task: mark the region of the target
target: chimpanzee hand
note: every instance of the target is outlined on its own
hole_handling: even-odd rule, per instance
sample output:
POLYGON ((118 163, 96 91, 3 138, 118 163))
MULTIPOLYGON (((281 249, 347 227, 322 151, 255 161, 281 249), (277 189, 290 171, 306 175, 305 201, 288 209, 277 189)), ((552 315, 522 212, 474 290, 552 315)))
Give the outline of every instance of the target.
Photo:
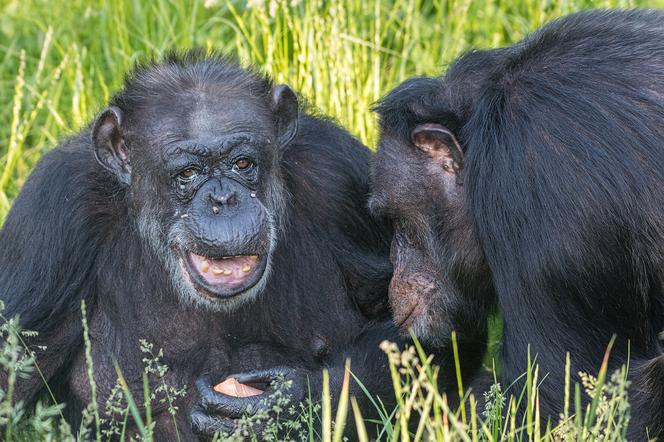
MULTIPOLYGON (((280 389, 289 399, 289 404, 297 404, 305 399, 307 392, 308 378, 309 372, 305 370, 298 370, 286 367, 275 367, 265 370, 260 370, 232 375, 228 378, 235 378, 240 384, 263 384, 268 386, 262 394, 248 397, 236 397, 216 392, 208 376, 203 376, 197 380, 196 385, 200 396, 198 404, 192 409, 191 420, 193 431, 202 438, 212 438, 214 434, 219 432, 230 434, 237 430, 238 420, 244 416, 255 416, 260 413, 270 417, 274 415, 273 409, 278 406, 277 401, 280 395, 274 393, 280 389)), ((264 419, 252 426, 252 430, 260 437, 267 419, 264 419)), ((288 406, 281 410, 280 416, 288 417, 288 406)))

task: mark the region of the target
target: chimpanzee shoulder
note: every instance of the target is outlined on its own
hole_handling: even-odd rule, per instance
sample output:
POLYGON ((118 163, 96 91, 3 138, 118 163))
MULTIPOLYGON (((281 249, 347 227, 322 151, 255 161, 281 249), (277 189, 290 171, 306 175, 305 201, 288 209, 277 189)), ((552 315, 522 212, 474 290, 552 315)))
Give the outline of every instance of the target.
POLYGON ((0 251, 0 288, 7 311, 21 316, 22 325, 29 329, 39 331, 48 330, 80 306, 80 298, 92 294, 95 276, 92 272, 95 253, 104 237, 104 230, 107 225, 105 215, 117 217, 119 213, 111 214, 102 209, 114 200, 115 190, 112 185, 100 186, 99 173, 89 143, 89 130, 71 138, 55 149, 47 153, 36 166, 16 199, 0 233, 0 241, 13 245, 0 251), (25 267, 35 269, 30 273, 21 272, 25 267))
POLYGON ((325 212, 329 210, 344 212, 344 207, 362 205, 358 198, 366 198, 368 187, 366 167, 370 156, 370 151, 356 139, 329 120, 304 115, 299 118, 298 134, 293 142, 285 149, 282 162, 287 181, 287 186, 298 190, 298 200, 294 204, 306 210, 314 209, 313 205, 318 206, 309 214, 319 220, 325 220, 329 216, 325 212))
POLYGON ((288 193, 292 196, 289 209, 289 219, 305 222, 316 231, 312 241, 326 244, 331 248, 337 262, 344 271, 346 281, 355 300, 366 314, 374 319, 389 314, 384 297, 391 273, 391 267, 385 257, 389 252, 390 228, 385 222, 370 215, 366 203, 369 192, 368 167, 371 151, 357 139, 328 118, 302 113, 299 122, 298 135, 286 149, 282 159, 282 168, 288 193))
POLYGON ((593 11, 580 13, 552 22, 520 43, 502 52, 502 61, 493 72, 460 136, 465 141, 469 176, 482 174, 483 179, 470 180, 468 192, 475 207, 493 208, 507 197, 513 209, 536 202, 523 198, 525 188, 541 195, 562 191, 561 186, 575 193, 585 188, 585 205, 600 210, 610 205, 615 208, 609 217, 632 219, 627 213, 619 213, 620 209, 630 205, 633 194, 630 184, 610 176, 589 175, 582 172, 583 164, 631 175, 639 182, 649 177, 660 179, 662 173, 646 165, 661 163, 658 147, 662 134, 655 120, 662 108, 657 93, 652 93, 661 79, 664 62, 659 36, 664 28, 661 11, 593 11), (507 174, 515 178, 509 182, 513 187, 491 188, 485 186, 507 174), (570 179, 553 182, 545 178, 555 170, 570 179), (598 186, 613 190, 607 194, 594 191, 598 186), (520 155, 528 155, 529 163, 520 161, 520 155), (577 164, 578 168, 570 168, 570 162, 577 164), (631 146, 627 151, 618 146, 631 146), (492 175, 480 172, 490 170, 492 175))

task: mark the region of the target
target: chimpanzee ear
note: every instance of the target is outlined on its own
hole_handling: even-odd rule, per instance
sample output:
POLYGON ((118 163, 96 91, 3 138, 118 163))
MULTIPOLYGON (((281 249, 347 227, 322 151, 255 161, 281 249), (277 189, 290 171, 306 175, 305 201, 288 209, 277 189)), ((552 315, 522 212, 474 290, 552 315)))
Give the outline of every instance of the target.
POLYGON ((275 116, 277 132, 278 142, 281 147, 288 145, 293 139, 297 133, 298 125, 298 98, 289 86, 282 84, 277 86, 273 89, 272 96, 272 109, 275 116))
POLYGON ((445 172, 458 176, 463 167, 463 153, 459 144, 453 133, 447 128, 439 124, 429 123, 418 125, 411 133, 411 139, 414 145, 424 152, 429 155, 434 162, 442 167, 445 172))
POLYGON ((100 165, 117 176, 121 183, 128 185, 130 184, 130 175, 131 171, 128 154, 121 128, 123 115, 120 109, 112 106, 103 111, 94 124, 92 135, 96 158, 100 165))

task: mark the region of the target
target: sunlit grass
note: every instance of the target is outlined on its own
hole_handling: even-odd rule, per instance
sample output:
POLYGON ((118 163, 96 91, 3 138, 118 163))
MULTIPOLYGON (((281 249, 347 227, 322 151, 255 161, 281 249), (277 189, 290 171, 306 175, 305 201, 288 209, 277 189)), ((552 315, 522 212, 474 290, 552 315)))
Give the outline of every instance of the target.
MULTIPOLYGON (((544 420, 540 414, 539 389, 541 379, 536 357, 529 360, 527 372, 523 374, 524 386, 494 384, 489 391, 478 397, 477 392, 462 387, 458 356, 455 357, 456 371, 443 374, 417 343, 407 349, 400 349, 394 344, 385 341, 381 346, 389 363, 392 383, 397 406, 392 410, 381 410, 379 421, 365 420, 354 396, 349 394, 349 382, 362 382, 353 376, 351 361, 347 361, 341 391, 334 391, 330 386, 328 373, 324 371, 322 398, 310 398, 305 404, 292 404, 287 399, 288 382, 282 380, 273 385, 273 415, 263 411, 259 416, 241 418, 234 434, 216 436, 214 440, 248 441, 285 440, 340 442, 346 437, 363 441, 373 440, 401 442, 438 441, 483 441, 528 442, 589 441, 616 442, 625 440, 630 417, 627 372, 625 365, 613 373, 608 372, 609 346, 597 376, 580 372, 581 385, 571 383, 571 359, 567 356, 564 392, 564 410, 558 418, 544 420), (454 380, 460 387, 461 407, 451 407, 445 393, 439 390, 439 379, 454 380), (296 417, 290 421, 277 417, 288 409, 296 417), (255 431, 259 426, 264 431, 260 437, 255 431), (345 430, 352 420, 355 429, 345 430), (334 408, 332 395, 339 395, 334 408)), ((155 441, 152 411, 156 402, 168 404, 168 412, 176 416, 175 400, 185 394, 184 389, 176 389, 164 380, 168 367, 161 361, 167 350, 156 351, 152 344, 142 341, 139 346, 144 354, 143 392, 131 391, 125 379, 119 361, 114 361, 118 381, 108 398, 102 401, 103 409, 94 401, 84 409, 80 427, 75 432, 65 423, 60 406, 49 397, 44 397, 32 411, 12 396, 18 379, 39 370, 39 362, 23 340, 35 334, 20 330, 17 318, 8 319, 1 315, 0 333, 4 338, 4 344, 0 349, 0 369, 8 380, 7 391, 0 389, 0 423, 5 441, 52 440, 64 441, 91 440, 98 441, 125 440, 130 427, 140 441, 155 441), (142 410, 137 404, 139 392, 143 400, 142 410), (157 388, 150 389, 150 381, 157 380, 157 388)), ((82 305, 87 374, 92 396, 96 390, 90 344, 85 317, 85 306, 82 305)), ((173 418, 172 429, 179 439, 179 430, 173 418)))
POLYGON ((279 81, 291 84, 315 108, 336 118, 366 143, 373 145, 376 138, 375 116, 370 112, 371 105, 390 88, 412 75, 431 75, 440 73, 453 58, 467 49, 495 47, 513 42, 552 18, 588 7, 664 6, 664 0, 580 0, 558 1, 517 0, 508 2, 497 0, 403 0, 385 1, 369 0, 307 1, 285 0, 234 2, 222 0, 212 1, 156 0, 147 2, 126 0, 98 1, 0 0, 0 222, 4 217, 32 167, 45 151, 86 124, 120 86, 124 75, 137 61, 156 56, 168 49, 193 47, 216 48, 236 55, 244 62, 259 67, 279 81))

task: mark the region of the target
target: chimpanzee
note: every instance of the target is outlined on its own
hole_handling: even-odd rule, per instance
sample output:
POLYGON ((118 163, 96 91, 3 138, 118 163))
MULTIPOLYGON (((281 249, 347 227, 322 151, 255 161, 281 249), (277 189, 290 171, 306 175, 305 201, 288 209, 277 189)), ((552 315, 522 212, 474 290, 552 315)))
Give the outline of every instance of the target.
MULTIPOLYGON (((187 388, 187 396, 178 400, 177 426, 183 440, 194 439, 189 417, 193 408, 193 430, 205 434, 218 430, 232 431, 238 418, 255 398, 240 399, 215 393, 204 379, 197 383, 204 397, 197 409, 196 380, 202 376, 216 383, 232 372, 267 383, 279 375, 293 382, 289 391, 294 400, 304 399, 310 385, 313 399, 320 397, 322 367, 330 368, 332 392, 339 392, 346 358, 351 357, 353 373, 389 405, 393 400, 386 357, 377 346, 384 339, 398 340, 386 297, 392 267, 388 260, 390 227, 372 219, 367 210, 369 150, 330 120, 300 111, 294 92, 222 55, 192 51, 167 55, 162 61, 140 65, 94 123, 46 155, 35 168, 15 202, 0 234, 0 298, 6 303, 5 317, 20 314, 22 326, 40 334, 29 342, 36 352, 38 364, 57 399, 66 403, 65 414, 76 425, 91 396, 86 369, 80 302, 86 299, 98 402, 103 405, 116 381, 116 359, 138 404, 142 404, 143 354, 139 348, 139 338, 163 349, 167 384, 187 388)), ((152 402, 156 440, 174 440, 174 424, 163 404, 152 402)), ((36 375, 19 381, 15 397, 32 404, 44 389, 43 381, 36 375)), ((357 385, 352 388, 369 416, 374 409, 357 385)))
POLYGON ((555 21, 511 47, 467 53, 454 62, 442 78, 411 78, 384 97, 377 106, 382 133, 372 171, 371 209, 390 218, 395 228, 390 255, 395 268, 389 295, 398 323, 411 327, 423 340, 444 342, 456 326, 454 312, 465 311, 482 323, 495 301, 504 319, 502 362, 504 379, 508 385, 526 371, 529 348, 540 367, 540 405, 542 413, 555 421, 562 410, 566 352, 571 353, 571 373, 596 373, 613 335, 616 339, 609 358, 612 370, 629 360, 632 410, 631 439, 661 435, 664 429, 664 357, 658 335, 664 328, 664 42, 664 11, 586 11, 555 21))

